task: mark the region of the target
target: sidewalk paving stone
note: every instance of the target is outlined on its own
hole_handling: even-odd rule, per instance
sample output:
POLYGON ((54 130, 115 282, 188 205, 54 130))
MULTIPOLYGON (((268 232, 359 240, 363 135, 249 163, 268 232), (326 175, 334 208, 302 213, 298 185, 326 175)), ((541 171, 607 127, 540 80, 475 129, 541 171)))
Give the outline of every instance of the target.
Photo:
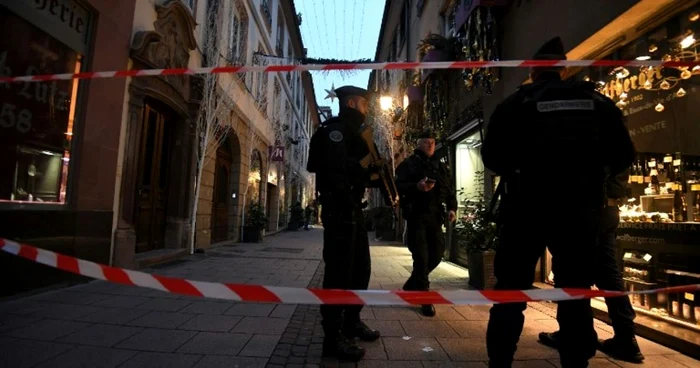
MULTIPOLYGON (((291 368, 295 367, 442 368, 487 368, 485 335, 490 305, 436 306, 437 316, 423 317, 418 307, 372 306, 363 308, 361 315, 368 325, 381 331, 382 337, 376 342, 358 342, 368 350, 365 358, 357 364, 321 357, 323 336, 318 305, 282 305, 233 302, 166 293, 162 291, 96 281, 0 303, 0 367, 149 367, 242 367, 291 368)), ((267 238, 260 244, 228 244, 191 256, 173 264, 151 267, 143 272, 203 281, 272 285, 290 287, 320 287, 323 275, 322 248, 322 228, 309 231, 284 232, 267 238)), ((551 303, 530 303, 525 311, 526 321, 513 367, 560 367, 557 352, 537 343, 537 333, 558 329, 551 303)), ((369 288, 400 289, 412 270, 412 258, 404 245, 372 241, 372 276, 369 288)), ((644 364, 632 365, 614 360, 599 352, 590 362, 590 367, 700 367, 700 362, 642 338, 638 341, 647 358, 644 364)), ((431 276, 431 289, 466 288, 468 273, 460 267, 443 262, 431 276)), ((600 338, 608 338, 613 333, 610 326, 597 321, 595 325, 600 338)))
POLYGON ((37 366, 40 368, 54 368, 58 367, 65 368, 78 368, 91 367, 110 368, 119 366, 137 354, 135 351, 99 347, 83 346, 79 346, 64 353, 48 360, 37 366))

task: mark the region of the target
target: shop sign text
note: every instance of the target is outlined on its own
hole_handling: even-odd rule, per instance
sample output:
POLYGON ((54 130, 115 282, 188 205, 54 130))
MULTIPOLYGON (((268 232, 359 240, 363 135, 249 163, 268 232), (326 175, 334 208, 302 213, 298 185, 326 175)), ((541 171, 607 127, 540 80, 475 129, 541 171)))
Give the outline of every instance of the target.
POLYGON ((667 231, 690 232, 700 232, 700 224, 688 223, 633 223, 628 222, 624 223, 620 223, 619 226, 621 228, 631 229, 650 230, 667 231))
POLYGON ((63 1, 55 0, 33 0, 36 9, 49 14, 60 21, 79 34, 84 34, 86 22, 79 12, 82 11, 75 4, 71 2, 70 5, 66 5, 63 1))

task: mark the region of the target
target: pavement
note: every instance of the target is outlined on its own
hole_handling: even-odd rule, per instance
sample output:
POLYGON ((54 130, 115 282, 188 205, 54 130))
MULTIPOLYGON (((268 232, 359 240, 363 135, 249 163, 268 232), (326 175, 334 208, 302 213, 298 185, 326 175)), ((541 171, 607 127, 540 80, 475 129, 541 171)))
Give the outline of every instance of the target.
MULTIPOLYGON (((366 358, 357 364, 321 358, 322 333, 318 306, 239 303, 175 295, 153 290, 95 281, 0 302, 0 367, 169 367, 287 367, 426 367, 487 367, 485 335, 489 306, 438 306, 437 317, 423 317, 415 307, 364 307, 362 314, 369 326, 381 330, 383 337, 374 343, 361 343, 367 350, 366 358)), ((233 244, 216 248, 170 264, 145 270, 153 273, 196 280, 298 287, 320 286, 323 272, 321 258, 322 228, 309 231, 284 232, 266 239, 260 244, 233 244)), ((526 323, 513 367, 560 367, 557 352, 537 343, 537 333, 558 328, 551 303, 531 303, 526 312, 526 323)), ((410 273, 412 259, 406 248, 397 244, 373 242, 371 289, 399 289, 410 273)), ((700 362, 640 337, 639 342, 646 359, 645 364, 635 365, 613 360, 601 353, 591 360, 590 367, 700 367, 700 362)), ((444 262, 431 276, 433 289, 467 288, 467 270, 444 262)), ((595 321, 600 338, 610 337, 612 330, 607 324, 595 321)))

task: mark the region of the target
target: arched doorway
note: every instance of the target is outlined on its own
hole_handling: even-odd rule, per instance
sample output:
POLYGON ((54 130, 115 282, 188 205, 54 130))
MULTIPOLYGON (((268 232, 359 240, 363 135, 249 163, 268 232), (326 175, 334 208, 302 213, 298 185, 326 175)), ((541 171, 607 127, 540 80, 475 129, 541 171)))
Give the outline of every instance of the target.
POLYGON ((217 150, 215 168, 212 207, 211 234, 211 243, 221 242, 228 239, 229 229, 229 205, 230 199, 234 193, 229 193, 230 185, 232 178, 232 165, 233 159, 232 155, 233 151, 231 145, 230 139, 227 137, 223 143, 217 150))

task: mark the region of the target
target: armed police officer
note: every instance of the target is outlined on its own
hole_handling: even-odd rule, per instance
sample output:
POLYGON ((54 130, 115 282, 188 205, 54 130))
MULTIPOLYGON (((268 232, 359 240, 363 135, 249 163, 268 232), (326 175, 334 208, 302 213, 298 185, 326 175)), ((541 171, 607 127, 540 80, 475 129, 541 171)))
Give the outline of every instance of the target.
MULTIPOLYGON (((426 130, 419 137, 414 153, 403 161, 397 168, 396 184, 401 198, 400 202, 407 224, 407 231, 406 235, 409 249, 412 254, 413 262, 413 269, 411 275, 404 285, 402 289, 413 291, 427 291, 429 287, 429 275, 441 262, 445 249, 445 242, 441 226, 445 223, 445 216, 451 222, 455 221, 457 206, 456 196, 448 168, 434 156, 436 144, 435 137, 431 130, 426 130)), ((434 316, 436 312, 433 305, 423 305, 421 309, 423 314, 427 316, 434 316)))
MULTIPOLYGON (((596 92, 594 83, 565 81, 561 79, 562 67, 534 67, 530 72, 532 83, 523 86, 497 107, 491 117, 482 149, 482 157, 486 167, 501 177, 506 186, 499 209, 499 241, 495 260, 496 290, 524 290, 532 287, 536 265, 546 246, 551 251, 556 287, 589 289, 593 284, 599 229, 599 219, 603 212, 605 203, 604 185, 607 173, 619 173, 630 167, 635 157, 635 152, 621 112, 610 99, 596 92)), ((589 299, 562 301, 558 305, 560 353, 562 367, 586 367, 589 359, 595 355, 597 341, 589 299)), ((487 348, 491 367, 510 367, 523 326, 526 303, 495 304, 491 310, 487 333, 487 348)), ((547 42, 535 55, 533 59, 548 60, 567 59, 561 41, 558 37, 547 42)))
MULTIPOLYGON (((607 201, 601 221, 597 263, 595 270, 595 284, 600 290, 617 291, 625 291, 622 275, 616 256, 616 233, 620 220, 619 204, 626 196, 626 189, 629 173, 625 171, 616 175, 610 175, 605 185, 607 201)), ((628 296, 620 297, 606 297, 605 300, 614 331, 614 337, 600 342, 599 350, 617 359, 640 364, 644 359, 636 339, 634 320, 636 316, 628 296)), ((556 348, 560 346, 559 331, 550 333, 541 332, 538 339, 545 345, 556 348)))
MULTIPOLYGON (((368 146, 359 133, 366 117, 369 91, 357 87, 345 86, 335 91, 339 100, 339 115, 326 121, 311 138, 307 170, 316 174, 316 184, 322 209, 321 216, 324 227, 324 237, 323 258, 325 265, 323 288, 332 289, 367 289, 371 274, 369 241, 362 212, 362 199, 370 180, 371 169, 361 166, 360 161, 369 154, 368 146)), ((324 355, 333 355, 339 358, 356 361, 364 356, 365 350, 355 344, 355 337, 365 341, 374 341, 380 337, 380 333, 371 329, 360 320, 361 305, 322 305, 321 309, 322 321, 325 336, 323 345, 324 355)))

